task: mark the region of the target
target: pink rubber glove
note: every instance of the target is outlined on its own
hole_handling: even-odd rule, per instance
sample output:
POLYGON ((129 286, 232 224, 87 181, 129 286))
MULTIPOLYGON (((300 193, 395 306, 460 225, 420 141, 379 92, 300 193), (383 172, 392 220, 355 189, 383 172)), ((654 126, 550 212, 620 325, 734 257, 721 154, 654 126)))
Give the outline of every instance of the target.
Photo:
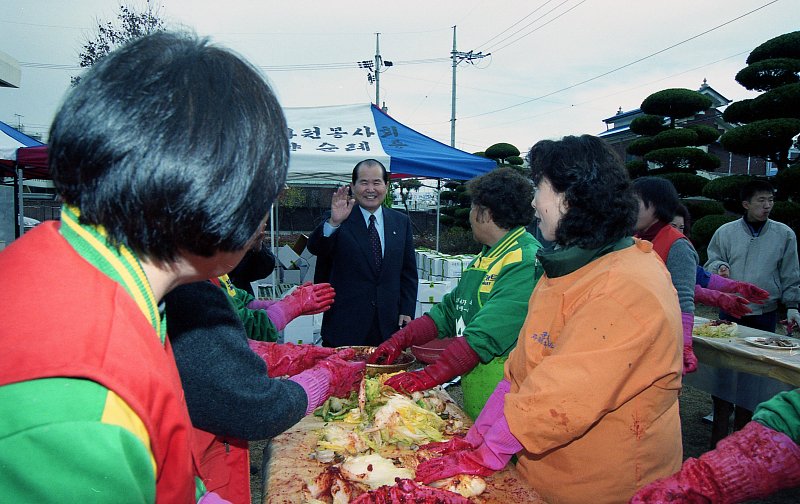
POLYGON ((269 305, 260 300, 255 300, 248 304, 249 309, 266 309, 267 315, 278 331, 284 329, 286 325, 300 315, 309 315, 321 313, 328 310, 334 301, 335 292, 329 283, 312 284, 308 282, 296 288, 291 294, 269 305))
POLYGON ((751 303, 761 304, 769 298, 769 292, 758 287, 751 283, 733 280, 716 274, 711 274, 707 288, 710 289, 728 293, 739 293, 751 303))
POLYGON ((510 382, 504 379, 500 381, 482 409, 477 418, 467 433, 465 437, 456 436, 449 440, 444 442, 436 442, 427 444, 420 447, 421 449, 437 453, 444 455, 458 451, 477 448, 484 440, 484 435, 492 426, 503 413, 505 395, 510 391, 510 382))
POLYGON ((693 502, 733 503, 765 497, 779 490, 800 485, 800 448, 787 436, 752 420, 742 429, 721 440, 715 449, 702 455, 698 459, 690 458, 685 461, 680 471, 669 477, 653 482, 639 490, 630 501, 635 504, 678 502, 693 502))
POLYGON ((752 310, 748 307, 749 301, 745 298, 737 295, 709 289, 705 289, 698 285, 695 285, 695 303, 699 303, 720 308, 724 311, 737 318, 740 318, 752 312, 752 310))
POLYGON ((207 492, 203 494, 197 502, 197 504, 232 504, 231 501, 224 499, 215 492, 207 492))
POLYGON ((328 369, 321 367, 314 367, 289 378, 289 380, 299 384, 305 391, 307 398, 307 408, 305 414, 308 415, 323 403, 329 397, 330 385, 332 374, 328 369))
POLYGON ((402 351, 414 345, 420 345, 428 342, 436 338, 438 334, 438 329, 432 318, 427 315, 423 316, 410 322, 404 327, 396 332, 386 341, 380 344, 370 355, 367 362, 371 364, 379 363, 392 364, 398 358, 402 351))
POLYGON ((402 373, 394 376, 386 380, 385 384, 399 391, 412 392, 429 389, 437 385, 443 384, 456 376, 462 375, 473 369, 480 361, 478 354, 472 349, 465 337, 459 337, 445 349, 436 362, 418 371, 402 373))
POLYGON ((505 467, 513 455, 522 450, 522 444, 513 436, 503 413, 504 398, 510 387, 508 380, 502 380, 492 396, 499 395, 499 400, 495 400, 491 405, 487 403, 476 421, 487 427, 482 440, 475 449, 452 452, 444 456, 423 462, 417 467, 415 480, 427 483, 459 474, 469 474, 487 476, 505 467))
POLYGON ((248 339, 248 346, 267 363, 267 373, 269 377, 292 376, 301 372, 313 366, 319 361, 336 353, 335 349, 306 344, 299 344, 287 343, 281 344, 248 339))
POLYGON ((694 316, 692 313, 682 312, 683 342, 683 375, 696 371, 698 363, 696 357, 693 352, 693 346, 692 332, 694 321, 694 316))
POLYGON ((250 302, 247 307, 252 310, 267 310, 271 306, 280 301, 276 299, 257 299, 250 302))

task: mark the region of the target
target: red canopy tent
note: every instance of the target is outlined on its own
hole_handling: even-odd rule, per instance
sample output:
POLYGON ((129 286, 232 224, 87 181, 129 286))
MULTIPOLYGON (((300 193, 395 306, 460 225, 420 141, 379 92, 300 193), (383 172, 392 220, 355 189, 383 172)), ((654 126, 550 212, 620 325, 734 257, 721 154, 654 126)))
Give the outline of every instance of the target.
POLYGON ((17 149, 17 156, 16 165, 22 169, 26 178, 45 179, 51 179, 48 167, 48 153, 46 144, 41 146, 27 147, 17 149))
POLYGON ((22 147, 17 149, 15 159, 0 159, 0 177, 12 177, 14 181, 14 191, 15 215, 20 217, 16 219, 15 230, 15 236, 19 238, 24 232, 24 228, 20 222, 23 204, 22 199, 22 187, 24 179, 51 179, 48 167, 48 153, 46 144, 29 147, 22 147))

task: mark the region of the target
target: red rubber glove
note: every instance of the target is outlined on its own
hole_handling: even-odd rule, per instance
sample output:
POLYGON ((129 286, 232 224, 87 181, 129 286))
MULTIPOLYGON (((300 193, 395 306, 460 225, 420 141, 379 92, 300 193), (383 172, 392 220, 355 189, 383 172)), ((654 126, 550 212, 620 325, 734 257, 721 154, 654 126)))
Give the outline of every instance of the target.
POLYGON ((466 474, 484 476, 491 476, 495 471, 484 466, 476 451, 472 450, 463 450, 423 462, 417 467, 415 479, 426 484, 460 474, 466 474))
POLYGON ((753 311, 748 307, 749 301, 745 298, 732 294, 714 290, 702 288, 701 286, 695 284, 695 303, 699 303, 717 307, 737 318, 750 314, 753 311))
POLYGON ((795 308, 788 308, 787 311, 787 333, 789 333, 793 330, 792 328, 800 325, 800 312, 795 308))
POLYGON ((335 349, 306 344, 299 344, 287 343, 281 344, 248 339, 248 344, 252 350, 264 360, 267 365, 267 373, 269 377, 292 376, 312 367, 320 360, 328 357, 336 353, 335 349))
POLYGON ((429 389, 437 385, 443 384, 456 376, 464 374, 474 368, 480 361, 478 354, 472 349, 464 337, 459 337, 445 349, 436 362, 418 371, 402 373, 394 376, 386 380, 385 384, 399 391, 412 392, 429 389))
POLYGON ((327 369, 331 375, 330 387, 329 391, 330 395, 338 397, 347 397, 351 391, 357 389, 363 377, 366 367, 366 363, 362 361, 346 361, 337 355, 332 355, 322 360, 318 361, 314 368, 320 368, 327 369))
MULTIPOLYGON (((442 447, 444 456, 419 463, 416 471, 416 480, 428 483, 459 474, 468 474, 488 476, 505 467, 515 453, 521 451, 523 447, 511 432, 503 412, 505 396, 510 389, 510 383, 506 380, 501 380, 465 439, 460 442, 477 448, 447 452, 452 447, 444 446, 433 446, 434 450, 442 447), (476 432, 482 428, 486 430, 481 433, 476 432)), ((455 441, 452 445, 460 444, 455 441)))
POLYGON ((787 336, 793 336, 793 332, 798 328, 798 324, 793 321, 791 321, 787 319, 783 319, 778 322, 780 324, 784 326, 786 331, 787 336))
POLYGON ((444 442, 434 442, 421 446, 420 449, 444 455, 463 450, 467 450, 476 448, 484 442, 484 436, 492 427, 504 413, 503 412, 505 395, 510 391, 510 382, 505 379, 500 381, 493 392, 490 396, 473 424, 470 428, 465 437, 455 436, 449 440, 444 442))
POLYGON ((675 502, 693 502, 733 503, 765 497, 779 490, 800 485, 800 448, 787 436, 752 420, 741 430, 720 441, 715 449, 702 455, 698 459, 690 458, 685 461, 680 471, 669 477, 655 481, 639 490, 630 501, 635 504, 675 502))
POLYGON ((734 280, 720 276, 716 274, 711 274, 707 288, 728 293, 739 293, 751 303, 761 304, 769 298, 769 292, 758 287, 753 284, 746 282, 734 280))
POLYGON ((249 309, 265 309, 269 318, 280 332, 290 322, 300 315, 309 315, 321 313, 328 310, 334 301, 335 291, 329 283, 314 284, 307 282, 294 289, 289 295, 275 302, 268 303, 261 300, 254 300, 247 305, 249 309))
POLYGON ((436 338, 438 334, 438 329, 432 318, 427 315, 423 316, 410 322, 403 328, 394 333, 388 340, 380 344, 370 355, 367 362, 373 364, 380 362, 387 364, 392 364, 398 358, 402 351, 414 345, 420 345, 428 342, 436 338))
POLYGON ((369 491, 352 500, 349 504, 371 504, 380 503, 384 504, 395 503, 426 503, 449 504, 470 504, 470 500, 456 493, 447 490, 418 485, 410 479, 396 478, 396 484, 391 486, 385 485, 369 491))
POLYGON ((442 442, 434 442, 423 445, 419 447, 419 450, 423 450, 441 455, 446 455, 461 451, 474 449, 476 446, 466 441, 464 437, 460 436, 453 436, 450 440, 442 442))
POLYGON ((683 353, 683 375, 696 371, 698 363, 697 359, 693 352, 693 345, 692 332, 694 321, 694 316, 692 313, 682 312, 683 342, 684 342, 683 353))

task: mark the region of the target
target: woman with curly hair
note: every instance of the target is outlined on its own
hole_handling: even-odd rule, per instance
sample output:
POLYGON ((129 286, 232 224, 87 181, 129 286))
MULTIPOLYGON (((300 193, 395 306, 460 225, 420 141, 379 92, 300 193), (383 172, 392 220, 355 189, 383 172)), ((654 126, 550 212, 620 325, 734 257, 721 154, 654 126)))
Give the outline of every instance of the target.
POLYGON ((500 168, 470 181, 467 187, 472 204, 469 218, 474 238, 484 247, 463 273, 457 286, 426 314, 410 323, 377 348, 370 358, 372 363, 382 359, 391 364, 403 350, 413 345, 422 345, 438 338, 453 338, 436 362, 419 371, 404 373, 391 378, 386 383, 396 389, 410 392, 428 389, 461 375, 465 410, 474 420, 496 385, 503 377, 503 366, 509 353, 516 343, 519 330, 524 320, 526 303, 542 271, 535 255, 542 245, 524 229, 534 218, 530 203, 534 192, 529 180, 511 168, 500 168))
POLYGON ((466 437, 426 447, 444 455, 418 465, 416 477, 425 483, 461 473, 488 475, 503 468, 514 454, 518 457, 517 469, 548 503, 625 502, 641 487, 680 468, 682 454, 678 396, 681 385, 681 322, 677 299, 667 271, 649 243, 631 238, 639 208, 625 169, 611 148, 598 138, 586 135, 538 142, 530 149, 529 158, 536 191, 533 202, 543 236, 557 243, 554 251, 538 255, 545 270, 530 299, 527 316, 505 367, 505 375, 466 437))

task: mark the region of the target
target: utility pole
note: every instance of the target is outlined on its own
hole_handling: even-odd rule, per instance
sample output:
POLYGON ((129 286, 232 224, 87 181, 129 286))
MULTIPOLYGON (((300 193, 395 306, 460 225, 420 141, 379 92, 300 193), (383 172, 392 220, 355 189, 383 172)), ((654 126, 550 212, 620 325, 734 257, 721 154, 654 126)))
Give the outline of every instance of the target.
POLYGON ((379 39, 380 33, 376 33, 376 52, 373 60, 363 60, 358 62, 358 67, 368 69, 367 81, 371 84, 375 83, 376 89, 375 104, 385 112, 387 110, 385 104, 380 104, 380 75, 384 70, 380 69, 383 67, 389 67, 393 66, 393 61, 383 60, 380 51, 380 43, 379 39))
POLYGON ((451 147, 455 147, 455 134, 456 112, 456 72, 457 66, 460 62, 465 60, 471 64, 474 64, 474 60, 478 60, 491 55, 491 53, 483 54, 481 51, 476 53, 472 51, 466 52, 461 52, 457 51, 456 38, 456 26, 453 26, 453 47, 451 52, 452 66, 452 80, 451 103, 451 147))
POLYGON ((375 66, 375 74, 376 94, 375 103, 377 107, 381 108, 380 97, 380 77, 379 79, 381 65, 380 46, 379 37, 381 33, 376 33, 376 43, 375 66))

